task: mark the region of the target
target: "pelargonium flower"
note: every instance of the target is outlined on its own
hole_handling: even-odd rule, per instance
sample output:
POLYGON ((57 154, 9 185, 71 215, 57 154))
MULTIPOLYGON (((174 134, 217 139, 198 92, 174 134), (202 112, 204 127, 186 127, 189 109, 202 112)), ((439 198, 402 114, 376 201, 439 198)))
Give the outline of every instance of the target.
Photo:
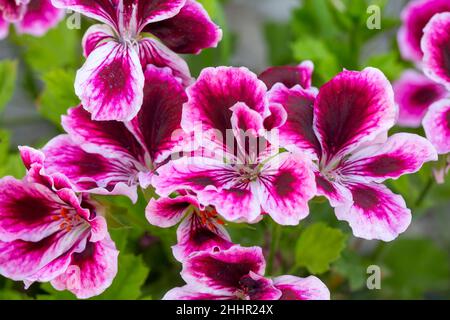
POLYGON ((193 0, 161 0, 157 1, 127 0, 98 1, 92 0, 52 0, 55 6, 74 10, 104 23, 104 25, 94 25, 89 28, 84 37, 83 42, 84 54, 88 57, 83 67, 78 71, 75 82, 75 90, 85 109, 91 112, 93 120, 107 120, 130 121, 139 111, 143 100, 144 70, 148 63, 160 67, 170 67, 173 71, 174 75, 182 79, 186 86, 192 82, 187 64, 171 50, 181 53, 197 53, 202 49, 216 46, 221 38, 221 31, 210 19, 207 13, 200 4, 193 0), (145 37, 145 33, 151 33, 160 39, 165 45, 153 38, 145 37))
POLYGON ((429 109, 423 121, 423 126, 427 137, 430 142, 434 145, 436 149, 439 154, 445 154, 450 153, 450 99, 444 99, 433 104, 429 109))
POLYGON ((168 300, 277 300, 330 300, 330 294, 326 286, 317 277, 300 278, 292 276, 283 276, 277 277, 272 280, 264 277, 265 263, 261 248, 257 247, 246 248, 237 245, 225 250, 217 250, 194 253, 184 261, 181 275, 187 284, 182 287, 175 288, 166 293, 163 299, 168 300))
POLYGON ((20 34, 26 33, 35 36, 42 36, 51 28, 55 26, 64 16, 64 11, 56 8, 52 5, 51 0, 0 0, 0 39, 5 38, 8 34, 10 22, 14 24, 17 32, 20 34))
POLYGON ((269 144, 264 136, 267 126, 272 128, 284 120, 279 104, 269 104, 266 98, 266 86, 245 68, 211 68, 203 71, 196 83, 188 89, 189 100, 183 107, 182 126, 185 131, 195 130, 202 133, 202 140, 197 142, 206 149, 215 152, 174 160, 160 167, 152 181, 158 194, 165 197, 178 190, 186 189, 195 192, 201 204, 214 206, 220 215, 230 221, 242 221, 253 222, 259 219, 262 213, 268 213, 278 224, 295 225, 309 213, 307 202, 315 195, 315 183, 309 159, 302 155, 293 155, 289 152, 279 153, 279 146, 269 144))
POLYGON ((310 155, 315 161, 316 178, 318 194, 327 197, 334 209, 338 219, 348 221, 355 236, 367 239, 378 239, 390 241, 407 228, 411 219, 411 214, 402 197, 391 192, 382 182, 387 179, 395 179, 404 174, 418 171, 424 162, 437 160, 436 151, 429 141, 417 135, 404 133, 396 134, 387 139, 387 131, 394 125, 397 114, 392 87, 385 77, 378 69, 367 68, 360 72, 346 71, 339 74, 323 86, 316 97, 300 87, 290 89, 277 85, 269 93, 270 101, 283 104, 288 114, 287 121, 279 130, 279 139, 282 145, 293 152, 303 151, 310 155))
POLYGON ((434 16, 426 26, 424 30, 424 35, 422 39, 421 46, 424 53, 423 64, 425 74, 433 80, 445 86, 450 91, 450 7, 448 12, 438 14, 434 16))
POLYGON ((205 207, 200 204, 194 195, 189 194, 185 194, 174 198, 161 198, 157 200, 151 199, 146 209, 146 216, 148 221, 152 224, 164 228, 174 226, 182 220, 177 231, 177 236, 178 244, 172 247, 174 256, 178 261, 183 261, 191 254, 195 252, 211 250, 217 248, 224 250, 230 248, 233 244, 229 235, 223 226, 223 221, 219 218, 217 213, 213 207, 205 207))
POLYGON ((88 298, 101 293, 112 283, 117 271, 117 260, 118 252, 108 233, 105 220, 101 213, 101 209, 85 195, 77 195, 71 188, 66 178, 62 175, 47 175, 42 165, 44 154, 23 146, 21 154, 28 169, 27 176, 22 180, 6 177, 0 180, 0 274, 17 281, 24 281, 27 286, 36 281, 43 282, 49 281, 58 290, 66 289, 72 292, 79 298, 88 298))
POLYGON ((393 85, 395 96, 395 100, 399 107, 399 111, 398 124, 407 127, 419 127, 426 112, 431 104, 449 95, 445 88, 431 80, 423 74, 411 69, 412 70, 406 70, 401 76, 393 85))
POLYGON ((43 149, 46 156, 44 165, 48 173, 64 173, 72 182, 75 190, 103 194, 124 194, 134 201, 138 200, 136 190, 138 185, 147 188, 151 183, 154 170, 166 160, 171 154, 183 150, 184 146, 189 146, 189 139, 180 128, 182 104, 188 100, 183 87, 178 79, 172 76, 170 69, 162 69, 149 65, 145 73, 144 102, 137 116, 129 122, 125 123, 114 121, 103 121, 99 122, 91 120, 90 115, 80 106, 68 110, 68 115, 62 117, 62 124, 68 135, 60 135, 49 142, 43 149))
POLYGON ((314 69, 314 64, 308 60, 303 62, 296 66, 281 66, 271 67, 262 72, 258 77, 264 82, 269 90, 277 83, 283 83, 286 87, 291 88, 297 85, 301 85, 305 89, 311 88, 312 84, 312 76, 314 69))
POLYGON ((421 40, 423 36, 423 30, 432 17, 436 14, 450 11, 450 2, 447 0, 415 0, 408 3, 407 5, 403 10, 401 16, 403 22, 398 34, 398 41, 400 52, 405 59, 416 62, 420 62, 423 56, 423 52, 421 48, 421 40))

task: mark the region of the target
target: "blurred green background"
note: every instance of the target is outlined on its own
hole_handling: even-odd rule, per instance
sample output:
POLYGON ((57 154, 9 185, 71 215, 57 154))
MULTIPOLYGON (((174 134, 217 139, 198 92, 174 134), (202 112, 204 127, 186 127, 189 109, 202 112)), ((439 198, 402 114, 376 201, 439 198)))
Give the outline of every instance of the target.
MULTIPOLYGON (((323 199, 314 199, 311 204, 311 215, 296 227, 284 227, 275 231, 267 218, 257 225, 227 224, 233 240, 245 246, 259 245, 265 249, 266 258, 272 241, 279 241, 279 250, 274 254, 270 275, 290 274, 301 276, 315 274, 327 284, 334 299, 450 299, 450 232, 450 179, 443 185, 435 185, 428 164, 419 173, 387 182, 394 192, 402 194, 413 213, 413 221, 409 229, 391 244, 353 238, 346 223, 337 221, 331 208, 323 199), (371 264, 381 267, 381 290, 369 290, 366 285, 367 269, 371 264)), ((222 65, 245 65, 257 73, 271 65, 295 64, 307 58, 315 63, 313 84, 318 87, 344 68, 358 70, 368 66, 379 67, 392 82, 399 77, 403 70, 412 66, 401 60, 396 43, 396 33, 400 23, 398 14, 407 1, 393 0, 200 0, 213 18, 224 30, 224 38, 218 49, 208 49, 198 56, 186 56, 194 76, 204 67, 222 65), (366 22, 370 15, 367 11, 368 5, 378 5, 381 11, 381 29, 367 29, 366 22)), ((17 146, 23 144, 39 147, 61 131, 60 116, 70 107, 79 103, 73 91, 75 72, 83 64, 80 45, 84 30, 94 22, 83 19, 82 30, 69 30, 64 21, 42 38, 12 35, 0 44, 0 176, 11 175, 21 178, 25 172, 17 153, 17 146)), ((175 244, 175 228, 161 229, 149 225, 143 216, 148 196, 142 192, 137 206, 124 198, 97 197, 107 208, 110 231, 120 251, 118 275, 110 288, 95 299, 159 299, 168 289, 184 284, 179 275, 180 264, 174 260, 170 247, 175 244)), ((26 292, 21 284, 0 277, 0 299, 74 299, 73 295, 66 292, 57 292, 48 284, 35 284, 26 292)), ((408 130, 423 135, 422 129, 408 130)), ((407 130, 394 128, 394 132, 407 130)))

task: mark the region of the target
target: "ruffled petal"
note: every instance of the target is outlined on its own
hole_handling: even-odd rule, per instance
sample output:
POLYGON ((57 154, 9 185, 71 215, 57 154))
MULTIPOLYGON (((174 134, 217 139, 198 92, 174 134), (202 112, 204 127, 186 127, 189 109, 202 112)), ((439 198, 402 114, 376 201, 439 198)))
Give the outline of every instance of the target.
POLYGON ((234 300, 236 296, 229 294, 218 295, 213 293, 206 293, 197 291, 196 286, 185 285, 187 286, 173 288, 165 294, 162 300, 234 300))
POLYGON ((437 150, 438 154, 445 154, 450 152, 450 99, 446 99, 437 102, 432 105, 423 120, 423 125, 426 135, 430 142, 434 145, 437 150))
POLYGON ((202 49, 216 47, 222 38, 222 32, 220 28, 212 22, 206 11, 201 4, 193 0, 187 0, 185 5, 177 15, 172 18, 155 23, 148 24, 144 31, 153 34, 159 38, 165 45, 175 52, 185 54, 198 54, 202 49))
POLYGON ((90 26, 84 35, 82 40, 83 54, 86 57, 88 57, 92 51, 93 51, 98 47, 109 42, 114 40, 115 36, 114 30, 108 25, 102 24, 97 24, 90 26))
POLYGON ((418 135, 406 133, 397 133, 387 139, 386 143, 365 148, 352 155, 340 168, 340 174, 347 176, 358 176, 370 181, 382 182, 387 179, 395 179, 404 174, 410 174, 419 171, 423 164, 430 161, 436 161, 438 156, 434 147, 428 140, 418 135))
POLYGON ((349 208, 345 206, 335 208, 335 212, 338 219, 348 221, 355 236, 369 240, 375 239, 386 241, 392 241, 401 233, 405 232, 411 221, 411 212, 406 206, 404 199, 399 195, 395 194, 382 184, 370 183, 372 184, 355 183, 346 185, 352 193, 354 204, 349 208))
POLYGON ((180 222, 187 212, 188 209, 192 206, 197 208, 201 206, 200 205, 197 200, 194 196, 187 195, 185 196, 181 196, 174 198, 167 198, 151 199, 145 211, 146 217, 150 224, 160 227, 164 228, 171 227, 175 225, 180 222))
POLYGON ((398 42, 401 54, 406 59, 417 62, 421 61, 423 54, 421 48, 421 40, 423 36, 423 30, 431 18, 436 14, 442 12, 450 11, 450 3, 446 0, 416 0, 408 3, 402 12, 401 16, 402 20, 402 26, 399 31, 398 36, 398 42))
POLYGON ((277 129, 280 141, 280 145, 292 152, 299 153, 307 153, 313 158, 317 159, 321 153, 321 147, 313 129, 313 107, 315 99, 315 94, 298 86, 291 89, 289 89, 282 85, 275 85, 268 93, 270 102, 279 104, 283 106, 287 113, 287 119, 284 125, 277 129))
POLYGON ((68 290, 75 294, 78 298, 83 299, 89 298, 100 294, 110 286, 117 273, 117 264, 118 252, 114 243, 109 236, 103 240, 94 243, 88 242, 84 250, 78 253, 72 254, 72 260, 66 271, 51 282, 54 288, 58 290, 68 290))
POLYGON ((323 282, 316 277, 312 276, 305 278, 301 278, 289 275, 285 275, 274 278, 274 286, 278 289, 282 291, 282 295, 280 300, 330 300, 330 293, 328 289, 323 282))
POLYGON ((349 207, 353 202, 351 192, 340 184, 334 181, 331 181, 325 177, 317 170, 315 173, 316 184, 317 190, 317 195, 326 197, 329 201, 332 207, 343 206, 349 207))
POLYGON ((258 179, 262 193, 258 194, 262 208, 267 213, 278 223, 284 225, 297 225, 301 219, 305 218, 309 214, 308 201, 316 195, 316 184, 311 162, 306 157, 299 155, 295 155, 288 153, 283 153, 278 156, 265 163, 258 179))
POLYGON ((339 74, 321 88, 314 105, 314 129, 322 147, 322 163, 328 163, 334 159, 338 159, 362 144, 372 140, 395 125, 397 114, 392 86, 380 70, 372 68, 367 68, 360 72, 352 71, 345 71, 339 74))
POLYGON ((124 121, 131 120, 138 112, 142 104, 143 96, 144 77, 138 56, 134 49, 128 47, 116 42, 110 41, 98 47, 90 54, 82 68, 78 70, 75 82, 75 91, 81 101, 83 106, 87 111, 91 112, 93 120, 109 120, 124 121))
MULTIPOLYGON (((424 35, 422 39, 421 46, 424 53, 423 62, 424 73, 431 79, 445 86, 450 91, 450 12, 449 12, 445 12, 434 16, 426 26, 424 30, 424 35)), ((450 2, 449 4, 449 11, 450 11, 450 2)))
POLYGON ((20 21, 23 17, 27 9, 27 6, 30 0, 0 0, 0 13, 2 13, 2 15, 3 19, 9 22, 15 22, 20 21))
POLYGON ((266 70, 259 75, 259 79, 263 81, 267 86, 270 90, 276 83, 281 83, 286 87, 290 89, 299 84, 303 89, 309 89, 312 84, 312 76, 314 69, 314 64, 310 61, 305 61, 297 66, 283 66, 271 67, 266 70))
POLYGON ((53 5, 57 8, 66 9, 72 10, 83 14, 90 18, 98 20, 104 23, 108 24, 118 30, 118 24, 117 9, 119 0, 51 0, 53 5))
POLYGON ((27 7, 26 11, 22 19, 16 23, 16 29, 19 34, 25 33, 30 34, 34 36, 41 36, 45 34, 48 30, 54 27, 63 19, 64 15, 64 11, 56 8, 52 5, 51 0, 31 0, 27 7))

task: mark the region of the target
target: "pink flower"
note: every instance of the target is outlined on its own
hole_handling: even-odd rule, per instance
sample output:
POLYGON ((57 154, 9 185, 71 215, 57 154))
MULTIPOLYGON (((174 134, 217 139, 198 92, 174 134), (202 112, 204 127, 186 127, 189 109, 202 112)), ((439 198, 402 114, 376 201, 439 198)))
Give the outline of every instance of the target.
POLYGON ((393 85, 395 96, 395 100, 399 107, 399 111, 398 124, 407 127, 420 127, 422 120, 431 104, 449 95, 445 88, 431 80, 422 74, 414 70, 407 70, 402 75, 393 85))
POLYGON ((168 300, 271 300, 330 300, 330 295, 326 286, 316 277, 300 278, 292 276, 283 276, 277 277, 272 280, 264 277, 265 263, 261 248, 257 247, 244 248, 237 245, 225 250, 217 250, 194 253, 183 262, 183 268, 181 275, 187 284, 182 287, 175 288, 166 293, 163 299, 168 300))
POLYGON ((178 190, 186 189, 195 192, 202 205, 212 205, 225 220, 254 222, 260 219, 262 213, 268 213, 278 224, 295 225, 309 213, 308 202, 316 193, 313 173, 309 159, 301 155, 293 155, 289 152, 279 153, 279 146, 269 144, 263 135, 266 131, 264 126, 269 119, 270 127, 283 122, 282 107, 277 104, 270 105, 266 99, 266 86, 245 68, 228 68, 205 69, 195 84, 188 89, 189 100, 184 106, 182 120, 182 128, 188 132, 201 132, 203 136, 199 144, 211 153, 173 160, 158 169, 153 181, 157 193, 164 197, 178 190))
POLYGON ((8 34, 10 22, 14 24, 17 32, 20 34, 24 33, 36 36, 42 36, 51 28, 55 26, 64 16, 64 11, 56 8, 52 5, 51 0, 0 0, 0 39, 5 38, 8 34))
POLYGON ((387 179, 395 179, 404 174, 417 172, 424 162, 437 160, 436 151, 429 141, 417 135, 404 133, 396 134, 387 139, 387 131, 394 125, 397 114, 391 85, 379 69, 367 68, 360 72, 344 71, 323 86, 316 97, 310 92, 298 87, 291 89, 276 84, 269 94, 270 100, 275 103, 281 103, 285 108, 288 115, 286 123, 279 129, 280 144, 293 152, 307 152, 316 162, 316 178, 318 194, 328 198, 338 218, 349 222, 355 236, 370 239, 393 240, 408 227, 411 220, 411 214, 402 197, 393 193, 381 183, 387 179))
POLYGON ((150 185, 155 169, 159 166, 173 153, 182 150, 189 140, 180 127, 182 104, 188 100, 184 89, 168 68, 162 69, 149 65, 145 73, 144 99, 143 104, 138 114, 130 121, 125 123, 114 121, 92 121, 89 114, 80 106, 69 110, 68 115, 63 117, 62 125, 69 134, 59 136, 50 141, 42 150, 46 156, 44 166, 49 173, 62 173, 68 177, 77 191, 101 194, 124 194, 134 201, 137 200, 137 185, 146 188, 150 185))
POLYGON ((423 121, 423 125, 426 135, 429 140, 436 148, 439 154, 445 154, 450 153, 450 99, 444 99, 433 104, 429 109, 423 121))
POLYGON ((72 292, 79 298, 88 298, 101 293, 112 283, 117 271, 117 260, 118 252, 108 233, 105 220, 101 214, 100 208, 85 195, 77 195, 71 188, 65 176, 58 174, 48 175, 42 165, 44 158, 44 154, 27 147, 22 147, 21 152, 24 162, 28 169, 28 175, 21 181, 8 176, 0 180, 0 274, 17 281, 24 281, 27 286, 36 281, 43 282, 49 281, 58 290, 66 289, 72 292))
POLYGON ((443 12, 450 11, 450 2, 447 0, 415 0, 410 2, 409 2, 402 12, 402 26, 399 31, 398 38, 399 47, 403 58, 416 62, 420 62, 423 56, 423 52, 421 48, 421 40, 423 36, 423 29, 435 14, 443 12))
POLYGON ((312 77, 314 66, 311 61, 305 61, 297 66, 283 66, 271 67, 262 72, 259 76, 259 79, 263 81, 267 86, 269 90, 277 83, 283 83, 286 87, 291 88, 297 85, 301 86, 305 89, 311 88, 312 82, 312 77))
POLYGON ((180 261, 184 261, 188 256, 195 252, 211 250, 217 248, 223 250, 227 249, 233 245, 229 235, 223 226, 223 224, 214 208, 202 206, 194 196, 190 194, 186 194, 175 198, 161 198, 157 200, 151 199, 146 209, 146 216, 148 221, 152 224, 164 228, 173 226, 181 221, 177 231, 177 236, 178 244, 172 247, 175 258, 180 261))
POLYGON ((130 0, 95 1, 67 0, 52 0, 55 6, 74 10, 104 23, 103 25, 93 25, 86 33, 83 40, 84 53, 87 59, 83 67, 78 71, 75 83, 75 90, 86 110, 92 113, 92 120, 109 120, 128 121, 135 117, 141 108, 143 98, 144 76, 143 70, 149 64, 161 67, 170 67, 175 75, 181 79, 185 85, 190 84, 191 78, 187 64, 171 50, 181 53, 198 53, 201 49, 216 46, 221 38, 221 31, 211 20, 201 5, 193 0, 162 0, 158 1, 130 0), (165 45, 153 38, 144 37, 144 33, 151 33, 160 39, 165 45))

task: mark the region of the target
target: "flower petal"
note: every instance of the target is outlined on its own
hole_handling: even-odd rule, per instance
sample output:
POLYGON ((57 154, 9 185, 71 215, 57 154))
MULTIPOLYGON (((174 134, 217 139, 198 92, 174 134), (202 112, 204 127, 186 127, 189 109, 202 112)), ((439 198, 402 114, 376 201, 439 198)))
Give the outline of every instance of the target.
POLYGON ((417 172, 425 162, 436 161, 438 156, 434 147, 428 140, 418 135, 406 133, 399 133, 389 137, 385 144, 372 146, 363 149, 354 154, 341 165, 340 174, 347 176, 357 176, 362 177, 366 180, 371 181, 381 182, 387 179, 396 179, 402 175, 417 172))
POLYGON ((234 300, 236 296, 228 294, 221 295, 217 295, 213 293, 205 293, 197 291, 195 286, 186 285, 182 287, 177 287, 172 289, 165 294, 162 300, 234 300))
POLYGON ((110 26, 103 24, 96 24, 89 27, 84 35, 82 40, 83 54, 87 58, 93 50, 94 51, 99 46, 111 41, 115 38, 114 30, 110 26))
POLYGON ((95 19, 114 27, 118 30, 118 21, 117 12, 118 0, 55 0, 51 0, 53 5, 57 8, 73 10, 87 16, 87 17, 95 19))
POLYGON ((115 42, 110 41, 97 48, 90 54, 82 68, 78 70, 75 82, 75 90, 85 109, 92 113, 92 120, 113 120, 122 121, 131 120, 138 112, 142 104, 143 96, 144 77, 138 56, 134 49, 115 42))
POLYGON ((423 120, 423 125, 426 135, 430 142, 434 145, 437 150, 438 154, 445 154, 450 152, 450 99, 446 99, 437 102, 432 105, 423 120))
POLYGON ((172 76, 170 69, 162 69, 149 65, 145 73, 144 100, 142 107, 137 115, 127 126, 134 135, 146 149, 152 161, 156 163, 160 163, 172 154, 192 147, 192 143, 189 143, 190 137, 185 134, 181 128, 180 124, 183 104, 188 100, 183 87, 176 78, 172 76))
POLYGON ((20 21, 23 17, 27 9, 27 6, 29 2, 29 0, 0 0, 0 13, 2 13, 2 15, 3 19, 9 22, 15 22, 20 21))
POLYGON ((423 29, 434 15, 441 12, 450 11, 450 3, 446 0, 416 0, 408 3, 402 12, 401 16, 403 24, 398 34, 398 42, 401 53, 404 58, 412 61, 419 62, 422 58, 423 54, 421 48, 421 40, 423 36, 423 29))
POLYGON ((335 208, 335 212, 338 219, 348 221, 355 236, 369 240, 375 239, 386 241, 391 241, 406 230, 411 221, 411 212, 406 206, 404 199, 399 195, 395 194, 382 184, 370 183, 372 184, 355 183, 346 185, 352 193, 354 203, 351 208, 344 206, 335 208))
POLYGON ((0 15, 0 40, 4 39, 8 36, 9 32, 9 22, 8 22, 5 20, 4 20, 2 15, 0 15))
POLYGON ((275 85, 268 93, 270 102, 283 105, 287 113, 287 119, 285 124, 278 129, 280 144, 288 150, 297 153, 307 153, 313 158, 317 159, 321 153, 321 148, 313 129, 313 107, 315 99, 315 94, 298 86, 291 89, 286 88, 284 85, 275 85))
POLYGON ((160 227, 164 228, 171 227, 177 224, 186 214, 189 207, 193 206, 198 208, 200 205, 194 196, 187 195, 185 196, 179 196, 175 198, 167 198, 151 199, 145 211, 146 217, 150 224, 160 227))
POLYGON ((395 124, 397 114, 392 87, 382 72, 373 68, 367 68, 360 72, 352 71, 345 71, 339 74, 321 88, 314 105, 314 129, 321 144, 324 161, 328 163, 335 158, 340 158, 365 142, 375 139, 379 134, 388 130, 395 124))
POLYGON ((177 15, 172 18, 155 23, 148 24, 144 31, 153 34, 159 38, 165 45, 175 52, 183 54, 196 54, 200 53, 202 49, 216 47, 222 38, 222 31, 218 26, 213 23, 208 14, 201 4, 193 0, 187 0, 185 5, 177 15))
POLYGON ((269 90, 277 83, 282 83, 286 87, 290 89, 299 84, 303 89, 309 89, 312 84, 312 77, 314 66, 311 61, 308 60, 303 62, 297 66, 283 66, 271 67, 266 70, 259 75, 259 79, 263 81, 267 86, 269 90))
POLYGON ((444 87, 436 83, 417 71, 413 70, 407 70, 402 75, 393 85, 395 96, 395 100, 399 107, 399 113, 398 124, 405 127, 419 127, 426 112, 431 104, 443 98, 448 94, 444 87))
POLYGON ((56 8, 52 5, 51 0, 31 0, 22 19, 16 23, 16 29, 19 34, 25 33, 30 34, 34 36, 41 36, 45 34, 48 30, 54 27, 63 19, 64 15, 64 11, 56 8))
POLYGON ((301 219, 305 218, 309 214, 308 201, 316 195, 316 185, 311 163, 305 156, 283 153, 278 156, 265 163, 260 175, 259 180, 261 191, 259 195, 262 208, 266 212, 278 223, 284 225, 297 225, 301 219))
POLYGON ((68 290, 75 294, 78 298, 83 299, 89 298, 100 294, 110 286, 117 273, 117 264, 118 252, 114 243, 109 236, 103 240, 94 243, 88 242, 85 249, 81 252, 72 254, 72 263, 63 274, 54 279, 51 283, 56 290, 68 290))
POLYGON ((223 251, 211 251, 199 252, 190 256, 183 264, 183 268, 181 275, 188 285, 195 285, 197 289, 201 289, 205 293, 210 293, 222 295, 234 294, 239 285, 241 278, 249 274, 251 271, 260 275, 264 274, 265 262, 261 248, 257 247, 241 247, 237 245, 223 251))
POLYGON ((330 300, 330 293, 328 289, 323 282, 316 277, 312 276, 305 278, 301 278, 289 275, 285 275, 274 278, 274 286, 278 289, 282 291, 282 295, 280 300, 330 300))
POLYGON ((353 203, 351 192, 346 188, 334 181, 331 181, 322 175, 320 172, 316 171, 315 175, 317 190, 317 195, 326 197, 329 201, 331 206, 335 208, 335 207, 340 206, 349 206, 353 203))
MULTIPOLYGON (((421 42, 421 46, 424 53, 423 64, 425 74, 431 79, 445 86, 450 91, 450 12, 449 12, 445 12, 434 16, 426 26, 424 30, 424 35, 421 42)), ((450 11, 450 2, 449 4, 449 11, 450 11)))

